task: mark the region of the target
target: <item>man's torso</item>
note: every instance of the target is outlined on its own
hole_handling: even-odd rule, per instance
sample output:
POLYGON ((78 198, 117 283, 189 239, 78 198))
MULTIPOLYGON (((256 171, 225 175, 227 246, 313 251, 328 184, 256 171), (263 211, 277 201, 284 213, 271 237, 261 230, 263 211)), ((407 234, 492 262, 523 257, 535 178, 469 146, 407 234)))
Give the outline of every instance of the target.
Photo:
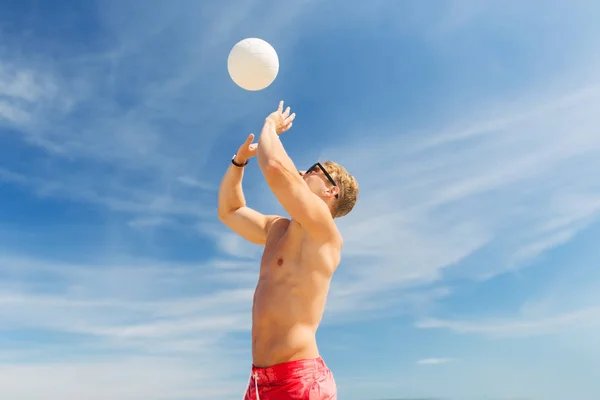
POLYGON ((332 275, 339 262, 340 250, 336 243, 318 243, 311 239, 296 222, 285 219, 279 219, 274 223, 269 232, 260 267, 259 279, 254 296, 253 311, 252 343, 253 365, 260 367, 264 367, 290 361, 319 357, 315 337, 324 309, 332 275))

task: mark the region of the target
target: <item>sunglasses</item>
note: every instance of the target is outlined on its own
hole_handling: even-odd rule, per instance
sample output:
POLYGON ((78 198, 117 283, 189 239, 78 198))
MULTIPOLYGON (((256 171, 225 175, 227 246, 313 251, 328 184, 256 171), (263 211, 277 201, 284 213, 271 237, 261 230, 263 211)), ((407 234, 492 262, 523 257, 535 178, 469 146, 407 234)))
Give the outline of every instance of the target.
MULTIPOLYGON (((316 168, 318 168, 322 171, 324 175, 333 186, 337 186, 336 182, 335 182, 331 176, 322 165, 318 162, 314 163, 309 169, 306 170, 307 173, 314 172, 316 172, 316 168)), ((336 193, 335 198, 339 198, 338 193, 337 195, 336 193)))

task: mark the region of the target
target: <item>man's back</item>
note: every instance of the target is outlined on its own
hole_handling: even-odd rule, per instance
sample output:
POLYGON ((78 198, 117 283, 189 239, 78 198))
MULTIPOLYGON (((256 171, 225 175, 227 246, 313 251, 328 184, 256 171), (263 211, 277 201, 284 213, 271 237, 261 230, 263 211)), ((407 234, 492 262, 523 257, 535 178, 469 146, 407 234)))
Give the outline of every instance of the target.
POLYGON ((259 278, 254 297, 253 310, 252 346, 253 364, 258 367, 265 367, 290 361, 319 357, 315 336, 323 314, 332 275, 339 263, 341 246, 335 242, 317 242, 308 235, 299 224, 282 217, 272 224, 268 234, 260 267, 259 278))

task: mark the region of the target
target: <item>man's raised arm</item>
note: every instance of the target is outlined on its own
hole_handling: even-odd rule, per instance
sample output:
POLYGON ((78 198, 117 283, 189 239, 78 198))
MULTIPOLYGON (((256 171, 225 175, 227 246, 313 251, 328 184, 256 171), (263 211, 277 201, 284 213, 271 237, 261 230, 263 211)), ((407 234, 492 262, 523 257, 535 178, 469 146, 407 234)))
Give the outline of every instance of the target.
POLYGON ((293 162, 285 150, 279 138, 279 134, 288 130, 292 125, 295 114, 290 115, 289 107, 283 113, 283 102, 280 102, 278 110, 272 113, 266 120, 259 138, 257 156, 259 165, 269 186, 281 204, 294 220, 298 222, 313 237, 327 241, 338 237, 338 231, 328 207, 318 196, 311 191, 300 175, 293 162))
POLYGON ((261 213, 246 206, 246 203, 242 188, 242 183, 245 164, 247 164, 248 160, 256 155, 256 149, 257 145, 252 143, 255 136, 251 133, 245 143, 241 146, 231 164, 228 168, 222 180, 219 191, 218 198, 218 215, 220 220, 227 226, 235 232, 247 240, 255 244, 264 245, 267 237, 268 230, 272 223, 280 217, 270 215, 268 216, 261 213))

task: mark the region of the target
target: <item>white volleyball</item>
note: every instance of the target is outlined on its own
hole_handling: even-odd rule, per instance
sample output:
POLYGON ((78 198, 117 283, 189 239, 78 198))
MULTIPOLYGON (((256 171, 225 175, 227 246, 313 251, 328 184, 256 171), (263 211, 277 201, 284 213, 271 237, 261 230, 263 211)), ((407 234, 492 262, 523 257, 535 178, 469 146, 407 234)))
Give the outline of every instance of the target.
POLYGON ((274 48, 267 42, 258 38, 247 38, 234 45, 229 54, 228 61, 228 71, 231 78, 237 85, 244 89, 251 91, 256 91, 264 89, 271 85, 277 76, 279 71, 279 61, 278 56, 274 48))

